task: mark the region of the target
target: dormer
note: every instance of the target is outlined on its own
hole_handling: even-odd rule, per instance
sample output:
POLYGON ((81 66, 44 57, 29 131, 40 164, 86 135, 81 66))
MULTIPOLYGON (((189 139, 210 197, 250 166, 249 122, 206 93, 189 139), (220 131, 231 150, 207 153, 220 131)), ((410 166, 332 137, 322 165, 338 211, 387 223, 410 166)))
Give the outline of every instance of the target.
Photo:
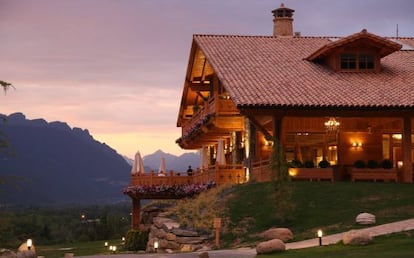
POLYGON ((375 72, 377 73, 381 71, 381 58, 401 49, 402 45, 387 39, 367 32, 364 28, 362 31, 343 38, 331 38, 329 43, 320 48, 309 56, 306 60, 326 65, 335 71, 344 72, 375 72))

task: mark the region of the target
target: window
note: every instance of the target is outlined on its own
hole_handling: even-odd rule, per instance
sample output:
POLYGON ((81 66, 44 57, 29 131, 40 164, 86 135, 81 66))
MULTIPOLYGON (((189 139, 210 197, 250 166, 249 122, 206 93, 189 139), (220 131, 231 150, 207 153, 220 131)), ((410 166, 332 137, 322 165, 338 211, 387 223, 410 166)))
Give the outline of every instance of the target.
POLYGON ((341 69, 346 69, 344 70, 351 69, 356 69, 356 55, 354 54, 342 54, 340 58, 341 59, 340 61, 341 65, 341 69))
POLYGON ((363 55, 359 55, 359 69, 374 69, 374 56, 370 55, 365 55, 365 54, 363 55))
POLYGON ((375 67, 375 60, 374 55, 364 54, 341 54, 340 57, 340 69, 343 70, 373 70, 375 67))

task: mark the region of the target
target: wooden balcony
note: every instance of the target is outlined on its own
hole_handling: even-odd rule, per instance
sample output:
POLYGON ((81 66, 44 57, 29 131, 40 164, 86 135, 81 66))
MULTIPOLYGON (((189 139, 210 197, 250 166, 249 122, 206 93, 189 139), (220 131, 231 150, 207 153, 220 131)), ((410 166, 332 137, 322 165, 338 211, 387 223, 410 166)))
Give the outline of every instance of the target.
MULTIPOLYGON (((193 114, 192 118, 185 123, 182 127, 182 135, 184 136, 189 134, 195 128, 203 124, 205 119, 210 116, 214 116, 216 118, 223 116, 231 116, 240 114, 238 110, 231 99, 221 99, 215 100, 214 98, 210 98, 209 100, 204 102, 204 106, 200 106, 200 108, 193 114)), ((218 126, 225 126, 225 123, 222 123, 218 126)))
POLYGON ((144 186, 177 185, 198 184, 205 184, 210 182, 214 182, 219 185, 224 184, 233 184, 244 183, 247 181, 244 166, 240 164, 231 164, 229 165, 223 165, 225 166, 214 165, 204 169, 196 171, 193 176, 189 176, 185 173, 169 172, 164 176, 160 176, 156 173, 147 173, 143 175, 132 175, 131 178, 130 186, 135 186, 139 185, 144 186))

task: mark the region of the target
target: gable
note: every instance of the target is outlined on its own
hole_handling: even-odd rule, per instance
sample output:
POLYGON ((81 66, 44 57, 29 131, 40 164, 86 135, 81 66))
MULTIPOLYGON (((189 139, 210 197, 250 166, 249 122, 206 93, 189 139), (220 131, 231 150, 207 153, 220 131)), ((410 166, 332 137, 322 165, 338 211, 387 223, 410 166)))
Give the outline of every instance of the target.
POLYGON ((306 58, 307 60, 311 61, 328 56, 333 53, 341 49, 346 48, 356 48, 363 47, 369 49, 378 53, 381 58, 401 49, 402 45, 395 42, 379 36, 369 33, 365 29, 360 32, 343 38, 337 39, 330 39, 331 42, 323 46, 306 58))

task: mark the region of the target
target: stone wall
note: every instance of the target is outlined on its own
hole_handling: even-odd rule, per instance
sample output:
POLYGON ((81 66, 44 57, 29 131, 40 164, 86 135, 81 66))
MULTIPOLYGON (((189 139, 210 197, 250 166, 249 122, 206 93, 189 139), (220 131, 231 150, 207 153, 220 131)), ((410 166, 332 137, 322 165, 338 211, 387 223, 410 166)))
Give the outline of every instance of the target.
POLYGON ((153 223, 150 228, 149 239, 147 246, 147 252, 164 252, 168 253, 181 252, 203 251, 210 250, 211 248, 208 242, 209 237, 206 235, 201 235, 197 232, 193 230, 184 229, 180 228, 180 224, 177 222, 171 219, 159 216, 153 218, 153 223), (156 251, 154 245, 155 242, 158 242, 158 247, 156 251))

